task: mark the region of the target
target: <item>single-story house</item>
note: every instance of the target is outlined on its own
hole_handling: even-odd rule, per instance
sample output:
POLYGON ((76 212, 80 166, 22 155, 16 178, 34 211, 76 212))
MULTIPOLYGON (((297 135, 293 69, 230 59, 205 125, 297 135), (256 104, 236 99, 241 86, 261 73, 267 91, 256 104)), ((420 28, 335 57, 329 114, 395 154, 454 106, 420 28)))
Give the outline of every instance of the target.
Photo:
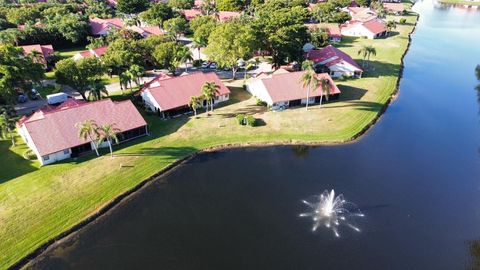
MULTIPOLYGON (((94 102, 87 102, 73 99, 69 99, 58 106, 47 106, 35 112, 31 115, 22 117, 17 123, 17 127, 20 135, 29 147, 35 154, 42 166, 48 164, 72 157, 76 157, 82 154, 93 150, 93 142, 79 138, 79 131, 76 125, 87 120, 94 120, 98 125, 113 124, 120 130, 119 139, 121 143, 147 134, 147 124, 136 108, 130 100, 119 102, 115 102, 110 99, 105 99, 94 102)), ((109 145, 104 143, 99 147, 105 147, 109 145)))
POLYGON ((91 29, 91 33, 96 36, 106 36, 111 29, 120 29, 124 28, 124 24, 122 19, 118 18, 105 19, 97 18, 92 18, 90 19, 89 20, 89 24, 91 29))
POLYGON ((341 37, 342 37, 339 24, 333 23, 316 23, 312 24, 305 24, 306 27, 311 30, 316 29, 314 28, 321 29, 325 29, 329 37, 329 41, 332 42, 341 42, 341 37))
MULTIPOLYGON (((263 101, 270 106, 283 106, 290 107, 302 105, 307 103, 307 88, 303 87, 300 78, 306 71, 290 72, 280 69, 271 74, 267 74, 263 73, 254 78, 248 79, 246 86, 247 91, 257 98, 263 101)), ((319 80, 327 80, 330 87, 329 95, 331 99, 338 99, 340 91, 331 78, 327 73, 316 74, 319 80)), ((319 89, 311 89, 309 97, 308 104, 312 104, 319 103, 322 92, 319 85, 319 89)))
POLYGON ((315 69, 324 72, 328 72, 331 77, 336 78, 346 76, 350 77, 361 78, 363 71, 357 63, 347 54, 332 45, 329 45, 324 48, 317 50, 313 50, 305 54, 307 59, 313 61, 315 69))
POLYGON ((404 3, 383 3, 383 5, 388 14, 401 15, 405 13, 405 6, 402 4, 404 3))
POLYGON ((232 18, 240 17, 241 13, 240 12, 226 11, 220 11, 216 14, 218 15, 218 20, 222 22, 224 22, 234 19, 232 18))
POLYGON ((24 55, 26 56, 30 54, 34 51, 41 53, 42 57, 38 59, 34 59, 34 61, 36 61, 41 64, 46 68, 47 68, 47 63, 48 59, 54 52, 53 46, 49 44, 50 45, 46 45, 34 44, 36 45, 31 45, 21 46, 24 55))
POLYGON ((369 21, 375 19, 377 19, 377 15, 375 11, 370 8, 366 7, 362 7, 351 6, 347 7, 342 9, 342 10, 348 13, 352 18, 351 20, 357 22, 364 22, 369 21))
MULTIPOLYGON (((224 22, 228 21, 236 17, 238 17, 242 14, 240 12, 224 11, 218 11, 215 15, 211 15, 213 16, 219 20, 219 21, 224 22)), ((184 9, 179 11, 180 13, 184 15, 187 21, 189 21, 198 16, 202 16, 203 15, 201 11, 197 9, 184 9)))
POLYGON ((341 30, 342 36, 346 36, 367 37, 369 39, 374 39, 387 36, 387 30, 386 25, 383 21, 378 19, 368 21, 364 22, 350 21, 343 25, 342 25, 341 30))
POLYGON ((105 46, 101 47, 80 52, 74 55, 72 58, 76 61, 80 59, 91 57, 101 57, 107 51, 108 47, 109 46, 105 46))
POLYGON ((163 32, 161 28, 157 26, 145 26, 141 27, 137 26, 130 26, 126 28, 128 29, 138 33, 143 37, 147 37, 153 35, 163 35, 163 32))
MULTIPOLYGON (((141 88, 140 93, 146 107, 164 117, 176 115, 184 112, 191 111, 188 105, 192 96, 202 96, 202 86, 207 82, 215 82, 215 84, 219 86, 219 91, 214 100, 214 105, 225 101, 229 100, 230 91, 222 82, 215 72, 210 72, 206 73, 200 72, 195 72, 193 73, 185 73, 180 76, 175 77, 165 76, 161 76, 154 79, 150 82, 146 84, 141 88)), ((203 106, 207 103, 204 101, 203 106)))
POLYGON ((186 20, 189 21, 198 16, 202 16, 202 12, 200 10, 196 9, 183 9, 178 11, 184 15, 186 20))

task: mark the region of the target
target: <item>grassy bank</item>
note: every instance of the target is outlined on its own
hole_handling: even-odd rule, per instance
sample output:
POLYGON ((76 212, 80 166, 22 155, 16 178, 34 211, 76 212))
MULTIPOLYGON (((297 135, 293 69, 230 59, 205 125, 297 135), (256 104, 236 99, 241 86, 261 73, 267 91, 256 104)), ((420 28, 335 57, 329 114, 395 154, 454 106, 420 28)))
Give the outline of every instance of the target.
POLYGON ((39 168, 37 163, 23 160, 19 156, 25 145, 9 148, 9 141, 0 141, 0 163, 3 167, 0 171, 0 255, 0 269, 7 268, 49 240, 82 221, 117 196, 129 190, 173 162, 202 149, 223 144, 257 142, 342 142, 354 137, 374 120, 395 89, 400 69, 401 58, 408 45, 408 33, 413 30, 416 16, 404 16, 409 24, 398 26, 390 38, 374 40, 347 37, 339 47, 357 59, 357 51, 364 44, 373 45, 378 51, 368 64, 369 68, 362 79, 337 82, 343 92, 339 101, 326 104, 322 107, 312 106, 308 112, 303 108, 290 109, 283 112, 272 112, 255 104, 255 100, 241 89, 241 81, 229 82, 233 97, 226 106, 216 109, 211 117, 201 113, 197 119, 185 117, 164 121, 155 116, 146 116, 151 136, 123 145, 116 150, 114 159, 106 155, 96 158, 92 155, 39 168), (239 113, 253 114, 259 120, 260 126, 252 128, 236 124, 234 116, 239 113))
POLYGON ((480 1, 475 2, 471 1, 457 0, 439 0, 440 3, 449 4, 458 5, 475 6, 480 6, 480 1))

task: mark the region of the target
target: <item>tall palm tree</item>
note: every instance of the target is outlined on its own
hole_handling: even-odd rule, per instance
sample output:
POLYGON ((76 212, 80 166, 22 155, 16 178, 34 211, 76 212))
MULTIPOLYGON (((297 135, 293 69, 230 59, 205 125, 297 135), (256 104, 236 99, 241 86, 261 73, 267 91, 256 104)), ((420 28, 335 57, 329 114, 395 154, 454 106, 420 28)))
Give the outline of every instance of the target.
POLYGON ((193 57, 191 52, 189 48, 186 46, 184 46, 180 48, 177 53, 177 58, 179 62, 183 62, 185 65, 185 72, 187 72, 187 64, 189 61, 193 61, 193 57))
POLYGON ((6 107, 2 107, 1 109, 0 107, 0 136, 5 138, 9 136, 12 143, 12 146, 15 146, 15 142, 14 133, 16 124, 16 120, 13 116, 14 114, 14 110, 6 107))
POLYGON ((358 55, 362 55, 364 63, 361 64, 364 65, 364 69, 367 65, 365 60, 370 60, 370 56, 373 55, 375 56, 376 54, 376 50, 373 46, 369 45, 365 45, 358 51, 358 55))
POLYGON ((320 102, 319 106, 321 107, 323 99, 324 94, 325 96, 327 101, 328 101, 330 93, 332 88, 331 89, 330 81, 327 79, 323 79, 321 80, 320 81, 320 89, 321 91, 320 102))
POLYGON ((145 71, 143 67, 142 67, 138 65, 135 64, 131 65, 128 71, 129 71, 129 75, 131 75, 133 80, 138 87, 140 84, 140 79, 143 75, 145 71))
POLYGON ((88 98, 91 100, 99 100, 103 98, 103 96, 108 96, 108 92, 104 84, 99 80, 94 80, 96 81, 92 82, 90 86, 88 98))
POLYGON ((386 25, 387 29, 387 35, 389 35, 392 30, 395 29, 396 29, 397 25, 396 21, 392 20, 390 21, 388 21, 386 25))
POLYGON ((29 54, 30 58, 36 63, 44 64, 46 60, 45 61, 43 53, 39 52, 36 50, 32 50, 29 54))
POLYGON ((98 126, 94 120, 85 120, 84 122, 78 123, 74 126, 79 130, 79 138, 83 139, 83 140, 87 141, 87 139, 90 140, 93 145, 93 149, 95 150, 97 156, 99 156, 98 149, 98 145, 95 140, 95 139, 99 137, 98 126))
POLYGON ((219 92, 219 88, 221 87, 214 83, 216 82, 210 81, 212 82, 205 82, 202 87, 202 93, 205 99, 206 101, 207 99, 207 105, 206 109, 208 112, 208 104, 210 103, 211 108, 211 112, 213 112, 213 107, 214 99, 219 92))
POLYGON ((203 98, 198 96, 192 96, 190 99, 189 103, 189 107, 191 107, 194 112, 194 116, 197 116, 197 109, 201 104, 201 100, 202 102, 203 98))
POLYGON ((307 98, 306 106, 306 110, 308 110, 309 101, 311 89, 315 90, 318 88, 319 82, 316 73, 312 70, 314 69, 307 69, 302 75, 300 78, 300 83, 302 83, 302 86, 307 89, 307 95, 306 100, 307 98))
POLYGON ((201 60, 201 48, 203 48, 207 46, 207 42, 202 40, 197 39, 193 39, 195 40, 192 43, 192 48, 194 49, 198 49, 198 60, 201 60))
POLYGON ((122 92, 122 96, 124 94, 123 91, 128 88, 128 84, 129 78, 127 75, 128 74, 120 73, 119 76, 119 80, 120 88, 122 92))
POLYGON ((111 124, 106 124, 100 127, 99 126, 99 131, 100 135, 98 140, 98 144, 102 144, 105 140, 108 143, 111 156, 112 158, 113 156, 112 144, 113 142, 118 143, 119 141, 118 134, 120 131, 119 129, 115 127, 115 123, 111 124))
POLYGON ((313 61, 309 60, 306 60, 302 62, 302 70, 312 70, 314 69, 314 65, 313 61))

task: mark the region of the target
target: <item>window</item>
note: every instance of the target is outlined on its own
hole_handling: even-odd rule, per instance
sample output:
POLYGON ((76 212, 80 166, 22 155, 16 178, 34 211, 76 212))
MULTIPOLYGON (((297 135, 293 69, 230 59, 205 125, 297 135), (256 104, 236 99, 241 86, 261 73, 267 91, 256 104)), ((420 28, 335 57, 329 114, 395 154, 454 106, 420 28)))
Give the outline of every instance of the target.
POLYGON ((47 156, 43 156, 43 160, 46 161, 50 160, 49 159, 49 155, 45 155, 47 156))
POLYGON ((68 155, 70 153, 69 149, 66 149, 62 152, 66 155, 68 155))

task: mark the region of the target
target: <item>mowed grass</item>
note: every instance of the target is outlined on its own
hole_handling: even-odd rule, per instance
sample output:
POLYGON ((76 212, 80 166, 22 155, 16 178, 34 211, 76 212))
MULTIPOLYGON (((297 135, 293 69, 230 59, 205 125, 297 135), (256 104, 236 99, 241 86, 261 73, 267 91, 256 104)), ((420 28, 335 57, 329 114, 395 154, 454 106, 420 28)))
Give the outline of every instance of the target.
POLYGON ((340 100, 319 106, 313 106, 307 111, 302 107, 290 109, 282 112, 272 112, 263 107, 255 105, 256 101, 241 89, 242 81, 229 82, 232 92, 232 99, 225 105, 216 109, 211 117, 202 112, 197 119, 193 117, 182 117, 172 120, 162 120, 155 116, 145 116, 149 124, 150 136, 116 147, 115 157, 110 158, 104 149, 102 157, 96 158, 92 155, 39 168, 37 162, 28 162, 19 157, 26 146, 9 148, 9 141, 0 142, 0 219, 0 269, 7 268, 49 240, 80 222, 115 198, 175 161, 207 147, 237 143, 292 142, 341 142, 349 140, 373 121, 385 103, 395 90, 402 55, 407 48, 408 34, 412 29, 416 19, 415 15, 407 15, 408 24, 398 26, 390 38, 375 40, 348 38, 339 47, 361 62, 356 53, 363 44, 372 44, 377 50, 377 55, 372 58, 367 71, 362 79, 337 82, 343 92, 340 100), (253 114, 259 120, 260 126, 256 127, 239 126, 234 118, 237 113, 253 114))
POLYGON ((474 6, 480 6, 480 2, 469 1, 459 0, 439 0, 440 3, 451 4, 459 5, 474 6))

